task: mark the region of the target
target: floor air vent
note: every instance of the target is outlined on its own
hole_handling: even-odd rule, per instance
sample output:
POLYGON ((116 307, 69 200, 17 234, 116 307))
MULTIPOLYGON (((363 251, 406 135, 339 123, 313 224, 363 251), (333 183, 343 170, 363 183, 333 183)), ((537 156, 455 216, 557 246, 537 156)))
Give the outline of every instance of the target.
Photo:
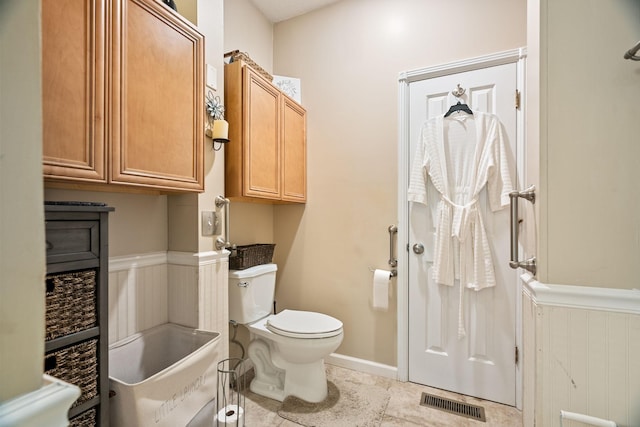
POLYGON ((453 400, 426 393, 422 393, 420 405, 427 407, 441 410, 450 413, 462 416, 484 422, 486 422, 485 412, 483 407, 453 400))

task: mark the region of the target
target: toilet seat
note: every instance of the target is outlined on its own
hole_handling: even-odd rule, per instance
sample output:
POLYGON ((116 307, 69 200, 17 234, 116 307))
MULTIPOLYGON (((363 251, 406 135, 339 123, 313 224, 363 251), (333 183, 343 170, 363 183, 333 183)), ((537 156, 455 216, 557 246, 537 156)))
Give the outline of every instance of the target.
POLYGON ((270 316, 266 323, 266 328, 270 331, 276 334, 287 337, 308 339, 317 338, 326 338, 335 336, 341 334, 343 325, 342 322, 330 316, 321 313, 304 311, 290 310, 285 310, 275 315, 270 316))

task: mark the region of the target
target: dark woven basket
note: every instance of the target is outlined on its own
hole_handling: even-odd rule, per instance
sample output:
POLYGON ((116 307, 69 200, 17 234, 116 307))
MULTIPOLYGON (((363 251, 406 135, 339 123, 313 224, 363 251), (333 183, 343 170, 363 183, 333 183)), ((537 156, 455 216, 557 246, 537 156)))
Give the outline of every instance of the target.
POLYGON ((70 424, 68 425, 71 427, 91 427, 96 426, 96 418, 97 412, 95 408, 92 408, 69 420, 70 424))
POLYGON ((81 395, 71 407, 77 406, 93 398, 98 395, 98 386, 97 339, 92 339, 46 354, 45 357, 45 373, 69 383, 78 386, 81 390, 81 395))
POLYGON ((236 255, 229 257, 229 268, 233 270, 241 270, 258 265, 271 263, 275 246, 275 244, 251 244, 253 245, 238 246, 235 251, 236 255))
POLYGON ((46 276, 46 341, 91 328, 97 325, 96 312, 96 270, 91 270, 76 272, 46 276))

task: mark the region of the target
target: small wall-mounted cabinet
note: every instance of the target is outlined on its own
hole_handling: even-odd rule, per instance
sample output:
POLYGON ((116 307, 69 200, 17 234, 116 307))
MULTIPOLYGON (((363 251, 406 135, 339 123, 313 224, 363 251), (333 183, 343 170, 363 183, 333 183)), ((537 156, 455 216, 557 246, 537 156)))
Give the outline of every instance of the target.
POLYGON ((193 25, 157 0, 42 0, 43 83, 43 153, 44 175, 48 182, 72 182, 87 186, 108 184, 107 189, 117 185, 121 187, 144 187, 164 191, 202 191, 204 187, 203 143, 204 139, 204 38, 193 25))
POLYGON ((279 89, 242 61, 236 61, 225 66, 225 99, 226 117, 229 122, 229 131, 230 143, 225 146, 226 185, 225 190, 226 197, 237 200, 270 202, 271 203, 306 203, 306 110, 296 102, 284 94, 279 89))

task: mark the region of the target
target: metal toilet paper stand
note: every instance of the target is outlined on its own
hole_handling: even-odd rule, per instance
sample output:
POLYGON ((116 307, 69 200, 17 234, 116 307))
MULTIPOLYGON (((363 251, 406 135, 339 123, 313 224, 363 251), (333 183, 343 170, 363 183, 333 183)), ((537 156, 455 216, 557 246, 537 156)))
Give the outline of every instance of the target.
POLYGON ((246 373, 243 359, 237 358, 229 358, 219 362, 217 366, 217 386, 216 405, 215 426, 226 426, 243 427, 246 414, 245 398, 244 393, 246 377, 246 373))

